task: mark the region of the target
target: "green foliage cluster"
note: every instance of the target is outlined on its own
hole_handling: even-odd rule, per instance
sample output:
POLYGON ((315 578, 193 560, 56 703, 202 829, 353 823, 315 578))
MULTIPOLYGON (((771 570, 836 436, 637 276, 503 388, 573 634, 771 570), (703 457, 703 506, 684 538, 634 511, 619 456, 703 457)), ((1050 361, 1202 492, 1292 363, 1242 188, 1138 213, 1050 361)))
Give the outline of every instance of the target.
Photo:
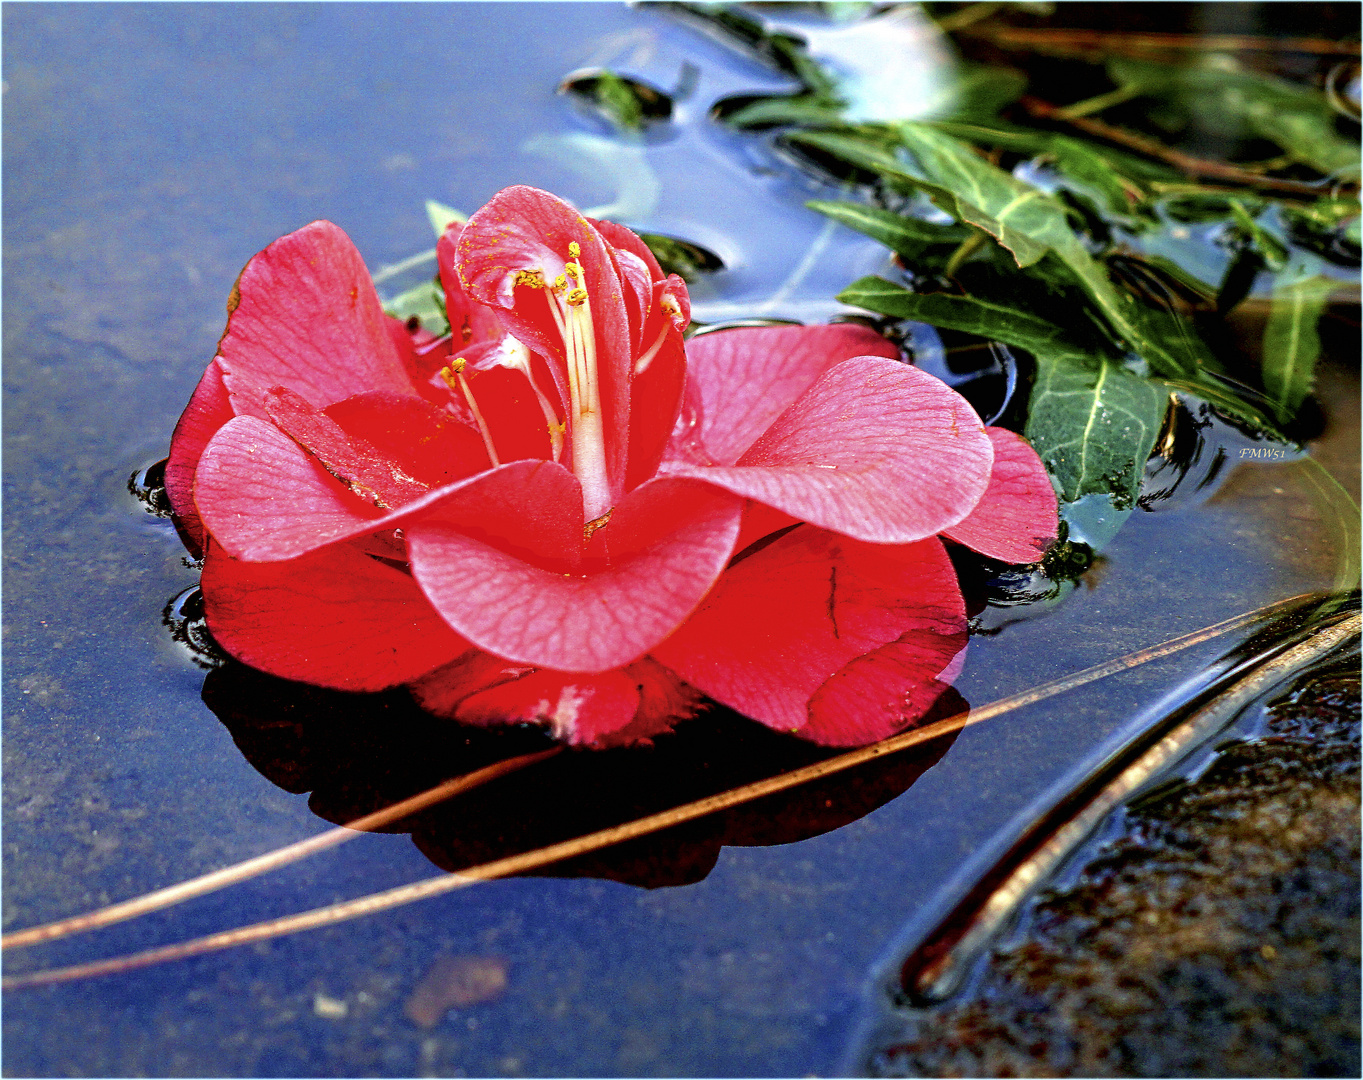
MULTIPOLYGON (((853 122, 846 117, 835 78, 823 71, 794 96, 757 99, 722 117, 732 127, 772 130, 776 143, 805 163, 861 190, 863 199, 809 202, 809 207, 888 246, 903 272, 854 281, 838 299, 869 311, 975 335, 1027 351, 1036 362, 1024 432, 1041 455, 1065 504, 1066 519, 1100 546, 1134 505, 1145 463, 1176 398, 1205 403, 1260 437, 1282 439, 1310 391, 1320 346, 1317 324, 1344 266, 1358 264, 1358 142, 1322 92, 1213 58, 1184 65, 1113 59, 1104 66, 1110 89, 1085 101, 1054 104, 1027 98, 1028 76, 1014 68, 964 64, 932 114, 894 122, 853 122), (1219 348, 1224 319, 1257 288, 1271 298, 1260 365, 1219 348), (1275 145, 1282 154, 1267 163, 1205 162, 1160 140, 1201 124, 1237 145, 1275 145), (1118 107, 1122 127, 1080 120, 1118 107)), ((802 79, 810 59, 782 66, 802 79)))

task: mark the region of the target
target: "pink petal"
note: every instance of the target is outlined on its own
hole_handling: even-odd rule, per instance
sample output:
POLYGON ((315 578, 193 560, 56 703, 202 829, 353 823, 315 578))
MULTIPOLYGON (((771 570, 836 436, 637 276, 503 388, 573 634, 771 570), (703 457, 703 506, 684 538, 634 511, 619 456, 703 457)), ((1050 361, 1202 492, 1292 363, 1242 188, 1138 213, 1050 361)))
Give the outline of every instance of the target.
POLYGON ((702 419, 701 437, 715 464, 732 465, 772 423, 831 367, 855 356, 872 355, 895 359, 899 355, 896 347, 868 328, 853 323, 806 327, 741 328, 701 335, 687 343, 689 375, 700 391, 702 419))
POLYGON ((886 646, 855 659, 832 676, 812 697, 809 704, 810 721, 798 733, 802 738, 827 746, 859 746, 877 742, 904 729, 926 713, 951 683, 946 674, 954 674, 953 665, 967 647, 968 636, 963 620, 957 633, 945 634, 923 629, 912 630, 886 646))
POLYGON ((358 497, 287 436, 271 424, 251 416, 238 416, 218 431, 205 450, 195 477, 195 502, 205 527, 230 556, 257 561, 273 561, 289 559, 335 541, 374 531, 383 511, 358 497))
POLYGON ((644 263, 652 281, 660 281, 666 277, 654 254, 644 241, 628 227, 607 221, 594 219, 587 219, 612 247, 631 253, 636 256, 644 263))
POLYGON ((367 442, 395 466, 429 488, 441 487, 488 468, 488 457, 480 434, 426 400, 381 391, 356 395, 327 407, 324 414, 337 422, 346 433, 367 442))
POLYGON ((1056 493, 1038 455, 1022 437, 1003 428, 991 427, 985 429, 994 447, 994 463, 988 487, 981 500, 965 519, 945 531, 946 536, 990 557, 1013 563, 1032 563, 1040 560, 1057 534, 1058 506, 1056 493))
POLYGON ((980 421, 965 399, 935 378, 915 368, 869 355, 848 360, 825 372, 750 448, 735 467, 708 467, 674 461, 663 463, 664 474, 694 477, 765 504, 820 527, 874 543, 906 543, 933 535, 963 519, 986 492, 992 460, 992 445, 980 421))
POLYGON ((229 307, 228 328, 219 345, 219 358, 236 412, 263 416, 263 396, 272 386, 285 385, 319 408, 366 390, 414 393, 368 273, 357 250, 343 231, 330 222, 317 221, 276 241, 249 262, 237 281, 229 307))
MULTIPOLYGON (((695 614, 651 655, 704 693, 778 730, 801 732, 811 720, 810 701, 831 678, 857 660, 917 632, 953 638, 964 632, 964 606, 951 564, 940 541, 932 539, 905 546, 870 545, 803 526, 731 567, 695 614)), ((845 693, 815 723, 815 736, 826 738, 853 731, 840 708, 845 693)))
POLYGON ((165 469, 165 483, 171 506, 182 528, 192 542, 191 550, 198 554, 203 552, 204 530, 193 500, 193 479, 204 449, 215 433, 234 416, 218 362, 215 358, 208 366, 175 428, 165 469))
MULTIPOLYGON (((353 493, 274 426, 251 417, 236 417, 216 435, 206 451, 196 476, 195 500, 206 527, 231 556, 254 561, 286 560, 332 543, 398 527, 438 506, 488 521, 498 520, 503 502, 520 498, 535 506, 548 472, 575 483, 560 465, 538 461, 519 462, 486 471, 430 492, 388 515, 353 493)), ((554 534, 555 522, 543 514, 522 515, 529 525, 561 543, 580 542, 581 508, 579 495, 576 526, 567 525, 554 534)))
MULTIPOLYGON (((423 329, 409 330, 403 320, 387 317, 389 333, 411 385, 423 399, 439 405, 449 396, 444 382, 432 383, 438 372, 449 363, 450 342, 423 329)), ((390 397, 405 396, 406 392, 395 394, 389 393, 390 397)))
MULTIPOLYGON (((570 573, 546 563, 550 554, 564 551, 564 540, 546 535, 537 550, 512 551, 494 537, 478 537, 467 522, 442 521, 434 515, 406 529, 413 572, 429 599, 456 630, 488 651, 507 659, 562 671, 601 672, 633 661, 670 633, 695 607, 729 559, 741 516, 742 501, 698 485, 657 480, 634 490, 614 508, 608 524, 594 532, 585 572, 570 573)), ((576 528, 581 528, 581 500, 574 479, 571 486, 556 494, 560 504, 540 511, 565 522, 576 497, 576 528)), ((526 499, 504 506, 498 528, 507 528, 507 517, 528 514, 535 506, 526 499)), ((527 525, 521 532, 530 537, 536 531, 527 525)))
POLYGON ((434 714, 482 726, 520 722, 547 724, 561 741, 598 748, 646 743, 695 713, 703 700, 697 691, 680 682, 670 670, 646 657, 621 669, 597 675, 569 674, 513 664, 475 649, 413 683, 410 688, 420 707, 434 714))
MULTIPOLYGON (((530 458, 549 459, 552 455, 549 431, 542 408, 530 382, 521 371, 495 365, 476 371, 465 368, 468 384, 487 425, 500 461, 505 462, 530 458)), ((547 391, 553 407, 553 386, 544 376, 544 365, 541 358, 533 357, 532 362, 539 386, 547 391)))
POLYGON ((547 725, 556 739, 574 745, 589 745, 631 724, 639 707, 640 693, 633 680, 620 671, 586 675, 537 670, 521 678, 475 694, 463 700, 456 709, 455 718, 465 722, 483 725, 523 722, 547 725))
POLYGON ((329 415, 313 408, 303 397, 284 387, 275 387, 267 394, 264 401, 267 416, 276 426, 322 465, 329 473, 364 500, 385 509, 392 509, 405 505, 426 492, 429 486, 410 476, 365 439, 350 435, 329 415))
POLYGON ((461 223, 454 223, 447 228, 437 243, 437 259, 440 278, 446 298, 446 311, 451 326, 453 355, 458 356, 464 346, 499 340, 506 334, 494 310, 482 303, 473 301, 466 293, 455 265, 458 241, 464 227, 461 223))
POLYGON ((408 682, 446 663, 470 646, 447 627, 421 594, 409 575, 364 554, 357 545, 343 544, 287 562, 247 563, 229 558, 217 545, 210 545, 202 576, 207 620, 214 638, 235 658, 272 675, 343 690, 378 690, 408 682))
POLYGON ((681 408, 687 373, 685 352, 681 334, 669 329, 663 344, 645 369, 634 378, 631 390, 631 420, 626 490, 633 489, 656 475, 681 408))

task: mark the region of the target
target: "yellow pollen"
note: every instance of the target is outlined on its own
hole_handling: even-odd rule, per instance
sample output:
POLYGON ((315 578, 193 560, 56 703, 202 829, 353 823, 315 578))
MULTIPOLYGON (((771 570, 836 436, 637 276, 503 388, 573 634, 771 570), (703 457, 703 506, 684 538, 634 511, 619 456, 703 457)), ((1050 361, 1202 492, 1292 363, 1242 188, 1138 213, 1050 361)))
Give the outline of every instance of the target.
POLYGON ((575 280, 579 280, 581 273, 581 265, 575 262, 567 262, 564 267, 565 274, 575 280))
POLYGON ((538 289, 546 287, 543 275, 540 270, 521 270, 516 272, 514 280, 515 284, 538 289))
POLYGON ((561 273, 555 280, 553 284, 556 290, 564 290, 567 286, 567 278, 561 273))
POLYGON ((578 288, 571 291, 565 299, 568 304, 575 307, 579 306, 587 300, 588 294, 586 290, 582 288, 578 288))
POLYGON ((575 258, 581 255, 581 249, 579 244, 575 241, 570 241, 568 245, 568 250, 570 255, 575 258))

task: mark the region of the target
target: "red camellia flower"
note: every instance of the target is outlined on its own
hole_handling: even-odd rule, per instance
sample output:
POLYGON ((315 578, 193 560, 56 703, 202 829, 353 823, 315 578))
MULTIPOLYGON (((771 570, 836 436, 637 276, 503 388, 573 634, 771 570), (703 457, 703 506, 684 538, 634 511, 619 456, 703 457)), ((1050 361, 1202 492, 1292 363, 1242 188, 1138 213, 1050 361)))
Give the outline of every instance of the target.
POLYGON ((1056 531, 1056 497, 1036 455, 1016 434, 985 427, 966 401, 938 380, 900 361, 895 347, 861 325, 732 329, 682 341, 690 310, 686 289, 627 228, 582 218, 570 205, 533 188, 511 187, 441 239, 437 253, 453 333, 438 341, 385 316, 358 252, 337 226, 318 221, 276 242, 249 262, 231 295, 227 330, 175 433, 166 473, 169 496, 186 535, 204 554, 202 584, 208 624, 217 641, 240 661, 278 676, 351 691, 408 685, 425 709, 469 723, 541 722, 569 744, 607 746, 648 739, 694 711, 704 694, 768 725, 831 746, 882 739, 918 718, 953 676, 966 644, 963 600, 939 534, 1005 561, 1035 562, 1056 531))

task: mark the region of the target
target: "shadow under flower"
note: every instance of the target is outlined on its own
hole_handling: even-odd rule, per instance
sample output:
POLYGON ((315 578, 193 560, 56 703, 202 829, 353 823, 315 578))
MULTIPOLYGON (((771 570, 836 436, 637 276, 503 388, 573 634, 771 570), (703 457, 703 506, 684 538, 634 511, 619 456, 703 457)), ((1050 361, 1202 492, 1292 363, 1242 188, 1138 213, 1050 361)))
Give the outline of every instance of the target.
MULTIPOLYGON (((718 705, 646 746, 597 751, 569 751, 401 820, 382 831, 410 833, 418 849, 440 868, 453 871, 570 839, 817 762, 841 752, 778 733, 718 705)), ((460 775, 513 756, 544 750, 556 745, 542 730, 525 725, 487 729, 453 723, 424 713, 403 689, 376 694, 330 691, 272 677, 234 661, 207 673, 202 699, 227 728, 248 762, 273 783, 294 794, 310 792, 309 807, 324 820, 341 825, 460 775)), ((901 794, 943 756, 955 738, 950 736, 842 773, 537 871, 542 876, 602 878, 647 888, 692 884, 706 878, 724 846, 762 846, 790 843, 832 831, 857 820, 901 794)), ((959 694, 948 687, 919 723, 926 724, 969 708, 959 694)))

